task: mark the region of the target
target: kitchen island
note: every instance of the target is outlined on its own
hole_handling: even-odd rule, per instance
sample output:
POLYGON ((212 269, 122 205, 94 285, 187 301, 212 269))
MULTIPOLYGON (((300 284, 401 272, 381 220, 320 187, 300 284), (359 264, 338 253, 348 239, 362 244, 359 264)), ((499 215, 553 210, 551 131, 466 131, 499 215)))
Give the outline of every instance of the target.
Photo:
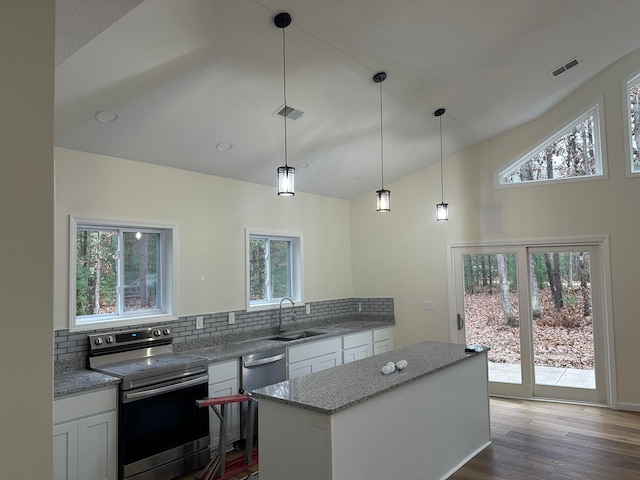
POLYGON ((259 428, 260 480, 283 480, 304 478, 308 480, 334 480, 411 479, 432 480, 445 479, 490 443, 489 404, 486 349, 468 354, 462 345, 429 341, 402 348, 327 370, 255 390, 253 394, 260 404, 259 428), (381 369, 386 363, 406 360, 407 367, 384 376, 381 369))

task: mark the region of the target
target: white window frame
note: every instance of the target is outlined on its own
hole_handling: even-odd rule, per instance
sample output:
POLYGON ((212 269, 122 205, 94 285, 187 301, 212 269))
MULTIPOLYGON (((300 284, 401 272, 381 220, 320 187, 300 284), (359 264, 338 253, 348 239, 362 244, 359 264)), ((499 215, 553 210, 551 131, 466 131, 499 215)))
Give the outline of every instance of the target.
MULTIPOLYGON (((178 284, 177 280, 178 264, 178 226, 171 224, 155 224, 140 222, 123 221, 78 217, 71 215, 70 219, 69 250, 69 331, 73 332, 94 330, 104 328, 133 326, 151 323, 159 323, 177 320, 177 308, 178 284), (151 310, 146 313, 141 310, 132 311, 121 314, 76 316, 76 261, 77 235, 78 227, 85 227, 124 230, 148 230, 161 231, 161 279, 158 283, 162 291, 162 308, 155 310, 151 310)), ((119 290, 125 288, 119 283, 119 290)), ((118 297, 122 296, 121 290, 118 297)))
MULTIPOLYGON (((640 83, 640 68, 628 77, 622 80, 621 89, 622 96, 623 128, 625 155, 626 160, 625 167, 626 177, 636 177, 640 176, 640 170, 633 172, 633 158, 632 137, 630 115, 629 89, 632 84, 640 83)), ((636 140, 640 145, 640 138, 636 140)))
POLYGON ((505 188, 556 183, 560 183, 581 181, 600 180, 608 178, 606 154, 606 140, 603 131, 601 117, 604 110, 603 98, 600 97, 580 114, 575 117, 558 130, 544 140, 540 142, 495 174, 494 183, 496 188, 505 188), (594 138, 595 146, 594 156, 596 160, 596 171, 594 175, 533 180, 529 181, 507 183, 502 179, 529 161, 542 150, 568 133, 575 125, 583 121, 593 113, 594 120, 594 138))
POLYGON ((251 237, 266 237, 271 239, 291 241, 292 248, 291 251, 290 274, 291 294, 290 298, 298 305, 304 305, 303 296, 303 241, 302 234, 248 229, 245 229, 245 261, 246 267, 245 276, 246 282, 245 286, 246 308, 247 311, 255 311, 275 308, 279 306, 281 298, 273 299, 269 301, 251 301, 250 296, 250 243, 251 237))

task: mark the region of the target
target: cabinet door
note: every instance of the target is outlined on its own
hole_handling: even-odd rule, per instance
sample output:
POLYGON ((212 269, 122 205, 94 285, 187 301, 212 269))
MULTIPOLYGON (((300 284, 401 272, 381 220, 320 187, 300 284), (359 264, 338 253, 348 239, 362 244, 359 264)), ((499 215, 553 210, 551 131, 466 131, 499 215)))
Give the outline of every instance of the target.
POLYGON ((78 445, 77 426, 77 422, 73 421, 53 426, 53 480, 78 480, 77 473, 77 451, 78 445))
POLYGON ((335 352, 330 354, 324 355, 315 359, 316 360, 313 372, 325 370, 342 364, 342 356, 339 352, 335 352))
POLYGON ((391 342, 388 340, 382 340, 384 341, 375 342, 374 345, 374 355, 376 355, 380 353, 384 353, 389 351, 392 350, 391 342))
POLYGON ((117 480, 117 461, 116 412, 108 412, 78 420, 78 462, 78 478, 84 480, 117 480))
POLYGON ((288 379, 300 377, 311 373, 314 371, 315 359, 309 359, 293 363, 288 365, 288 379))
MULTIPOLYGON (((226 441, 227 445, 239 439, 239 411, 238 404, 229 404, 225 406, 225 415, 227 418, 226 441)), ((237 378, 226 380, 209 384, 208 391, 209 397, 218 397, 238 394, 238 382, 237 378)), ((211 448, 216 448, 219 442, 219 435, 220 421, 216 414, 212 412, 209 406, 210 444, 211 448)))
POLYGON ((354 347, 343 351, 343 362, 344 364, 354 362, 357 358, 357 352, 358 348, 354 347))

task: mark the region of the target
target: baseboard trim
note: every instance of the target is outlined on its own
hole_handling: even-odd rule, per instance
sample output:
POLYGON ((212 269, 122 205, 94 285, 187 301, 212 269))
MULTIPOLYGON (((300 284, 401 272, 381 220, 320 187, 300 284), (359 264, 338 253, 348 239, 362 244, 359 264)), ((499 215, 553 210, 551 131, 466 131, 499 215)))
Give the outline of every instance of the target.
POLYGON ((446 480, 478 454, 487 447, 491 445, 491 441, 488 441, 483 445, 460 462, 457 466, 452 469, 443 477, 439 480, 446 480))
POLYGON ((621 402, 617 402, 617 409, 620 410, 633 411, 640 412, 640 403, 621 402))

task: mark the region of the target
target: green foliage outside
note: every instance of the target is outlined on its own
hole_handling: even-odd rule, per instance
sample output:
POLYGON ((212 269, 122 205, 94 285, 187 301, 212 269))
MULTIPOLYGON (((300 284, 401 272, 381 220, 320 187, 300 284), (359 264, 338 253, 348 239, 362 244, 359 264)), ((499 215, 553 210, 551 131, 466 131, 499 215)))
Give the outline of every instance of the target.
POLYGON ((290 296, 290 260, 291 242, 287 240, 280 240, 265 238, 251 238, 250 243, 250 300, 270 300, 290 296), (269 284, 270 290, 266 291, 269 284))
MULTIPOLYGON (((118 313, 118 280, 119 270, 118 266, 119 234, 117 230, 79 228, 77 233, 76 268, 76 316, 118 313)), ((140 234, 136 232, 123 232, 123 237, 124 295, 126 305, 121 306, 123 310, 131 310, 157 307, 156 285, 159 261, 160 234, 155 232, 140 234)))

